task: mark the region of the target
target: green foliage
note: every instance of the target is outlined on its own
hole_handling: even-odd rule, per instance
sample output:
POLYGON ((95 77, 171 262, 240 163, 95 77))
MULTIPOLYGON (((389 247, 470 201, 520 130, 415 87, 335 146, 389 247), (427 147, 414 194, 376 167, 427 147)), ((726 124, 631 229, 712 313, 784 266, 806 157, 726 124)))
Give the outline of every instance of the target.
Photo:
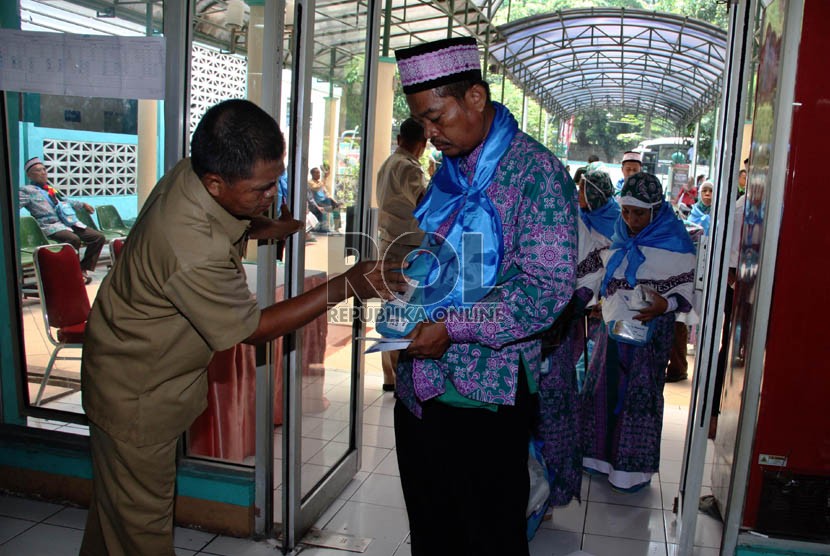
POLYGON ((392 122, 393 126, 400 126, 401 123, 411 115, 410 110, 405 98, 400 81, 399 73, 396 70, 394 84, 395 93, 393 99, 393 111, 392 122))
POLYGON ((363 105, 364 100, 363 93, 365 82, 364 75, 365 57, 361 55, 351 58, 348 62, 345 68, 342 88, 341 111, 345 112, 345 129, 353 129, 359 126, 361 122, 363 105))
POLYGON ((606 7, 629 8, 677 14, 686 16, 705 21, 725 29, 727 21, 725 4, 714 0, 546 0, 506 0, 492 19, 496 25, 507 23, 509 14, 509 22, 533 15, 577 8, 606 7))
MULTIPOLYGON (((700 123, 697 153, 698 165, 703 161, 708 164, 711 164, 710 159, 712 153, 713 139, 716 129, 715 109, 713 109, 701 118, 700 123)), ((690 124, 686 130, 687 136, 694 137, 695 124, 690 124)))

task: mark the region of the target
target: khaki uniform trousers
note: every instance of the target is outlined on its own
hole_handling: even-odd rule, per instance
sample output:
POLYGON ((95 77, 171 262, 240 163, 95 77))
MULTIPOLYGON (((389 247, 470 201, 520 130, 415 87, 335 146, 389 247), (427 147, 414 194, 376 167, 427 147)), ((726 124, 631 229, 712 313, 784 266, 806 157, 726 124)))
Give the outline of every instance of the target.
MULTIPOLYGON (((381 351, 383 378, 383 384, 395 385, 396 381, 396 370, 399 353, 399 351, 381 351)), ((418 246, 395 244, 391 244, 385 240, 380 239, 380 252, 384 260, 397 260, 401 261, 413 250, 418 246)))
POLYGON ((173 537, 173 516, 175 491, 177 438, 159 444, 137 447, 114 438, 90 422, 90 442, 93 472, 93 491, 80 556, 174 556, 173 537))

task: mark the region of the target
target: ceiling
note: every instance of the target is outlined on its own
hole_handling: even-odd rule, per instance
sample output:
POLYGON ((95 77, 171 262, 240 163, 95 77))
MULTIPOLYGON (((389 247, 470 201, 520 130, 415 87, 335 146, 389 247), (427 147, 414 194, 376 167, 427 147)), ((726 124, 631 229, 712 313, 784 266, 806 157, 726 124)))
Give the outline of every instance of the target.
POLYGON ((693 122, 716 103, 722 83, 726 50, 726 33, 720 28, 698 20, 672 14, 617 8, 591 8, 568 10, 529 17, 499 26, 500 40, 491 46, 490 53, 509 77, 555 116, 568 117, 596 107, 621 109, 625 112, 663 118, 681 125, 693 122))
MULTIPOLYGON (((496 27, 488 24, 503 0, 381 0, 383 9, 381 20, 381 56, 394 56, 395 49, 454 36, 475 36, 488 55, 491 63, 556 117, 566 118, 597 107, 622 109, 626 113, 665 118, 680 125, 694 121, 716 104, 723 76, 726 45, 726 32, 708 23, 672 14, 615 8, 576 9, 532 16, 496 27)), ((21 15, 30 28, 79 33, 144 34, 149 18, 158 29, 161 19, 161 1, 142 2, 118 0, 21 0, 21 15), (100 17, 110 8, 117 17, 100 17), (147 3, 153 7, 152 16, 147 16, 147 3)), ((367 0, 317 0, 314 29, 314 73, 317 78, 342 82, 352 59, 366 55, 367 0)), ((196 39, 226 50, 244 51, 244 42, 230 48, 232 34, 224 24, 227 0, 196 0, 196 39)))

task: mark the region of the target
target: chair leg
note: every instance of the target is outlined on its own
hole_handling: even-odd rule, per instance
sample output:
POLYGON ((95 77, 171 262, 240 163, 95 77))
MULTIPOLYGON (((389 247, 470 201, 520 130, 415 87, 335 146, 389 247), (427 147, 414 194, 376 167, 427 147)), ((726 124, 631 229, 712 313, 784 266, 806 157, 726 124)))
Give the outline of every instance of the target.
POLYGON ((35 399, 34 405, 39 406, 46 386, 50 375, 59 352, 63 346, 57 346, 52 354, 45 370, 44 376, 35 399))

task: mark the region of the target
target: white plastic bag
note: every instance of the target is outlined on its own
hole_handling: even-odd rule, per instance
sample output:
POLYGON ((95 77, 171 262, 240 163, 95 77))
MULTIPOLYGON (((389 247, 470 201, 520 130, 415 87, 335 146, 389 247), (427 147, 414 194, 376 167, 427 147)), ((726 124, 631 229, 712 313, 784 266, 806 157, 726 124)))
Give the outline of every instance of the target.
POLYGON ((319 221, 315 215, 310 212, 306 212, 306 232, 310 231, 319 225, 319 221))

